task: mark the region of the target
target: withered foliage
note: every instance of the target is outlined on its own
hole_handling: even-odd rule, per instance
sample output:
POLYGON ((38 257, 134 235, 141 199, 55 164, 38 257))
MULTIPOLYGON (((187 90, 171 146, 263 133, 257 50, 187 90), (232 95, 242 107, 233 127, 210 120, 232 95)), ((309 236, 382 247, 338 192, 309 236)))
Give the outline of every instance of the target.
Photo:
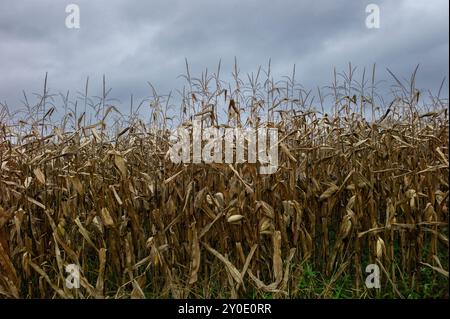
MULTIPOLYGON (((225 125, 252 127, 270 126, 279 129, 279 169, 272 175, 258 175, 258 164, 172 164, 167 155, 170 144, 167 109, 162 98, 155 95, 150 103, 151 119, 146 125, 132 112, 127 119, 121 114, 119 124, 109 118, 118 111, 107 98, 105 88, 99 102, 91 105, 98 121, 87 121, 88 112, 81 115, 69 108, 65 96, 65 116, 58 125, 50 121, 49 97, 46 88, 32 116, 25 119, 3 116, 0 127, 0 295, 9 298, 227 298, 272 295, 277 298, 303 298, 299 285, 307 263, 327 279, 330 286, 345 274, 351 278, 354 298, 371 295, 364 283, 366 266, 371 263, 379 265, 383 282, 398 297, 404 297, 397 284, 407 281, 411 291, 423 283, 420 269, 431 268, 435 280, 448 281, 448 154, 449 138, 448 102, 438 97, 429 97, 427 106, 419 107, 419 91, 399 82, 392 104, 378 108, 373 87, 354 89, 351 67, 344 85, 335 81, 330 89, 331 109, 327 115, 320 107, 327 108, 323 92, 319 91, 316 102, 290 78, 275 84, 269 70, 266 82, 260 84, 256 74, 243 83, 234 72, 235 82, 226 87, 215 75, 194 79, 187 73, 188 88, 184 91, 180 119, 186 126, 196 113, 208 125, 219 125, 222 106, 226 108, 225 125), (68 289, 65 284, 67 264, 77 264, 81 271, 81 289, 68 289)), ((318 296, 329 298, 329 287, 318 296)))

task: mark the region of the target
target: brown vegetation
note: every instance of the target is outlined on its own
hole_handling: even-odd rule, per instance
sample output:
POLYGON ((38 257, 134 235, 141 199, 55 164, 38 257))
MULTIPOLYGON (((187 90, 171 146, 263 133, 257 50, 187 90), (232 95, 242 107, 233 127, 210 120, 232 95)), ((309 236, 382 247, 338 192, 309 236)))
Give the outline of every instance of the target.
POLYGON ((366 264, 373 263, 380 265, 384 296, 408 297, 409 291, 423 297, 423 284, 439 285, 438 297, 448 297, 448 164, 449 125, 446 101, 434 95, 419 107, 419 95, 412 77, 410 87, 398 81, 392 104, 379 107, 373 85, 363 79, 357 89, 351 68, 340 85, 337 76, 327 95, 319 90, 316 102, 291 79, 275 84, 270 74, 262 85, 253 74, 245 84, 234 70, 234 89, 218 81, 218 73, 196 80, 186 75, 188 86, 183 95, 180 119, 186 126, 196 112, 209 125, 220 125, 220 104, 228 105, 225 125, 252 127, 269 126, 279 128, 279 170, 273 175, 259 175, 256 164, 172 164, 167 156, 169 145, 169 115, 164 99, 156 95, 150 102, 151 122, 144 125, 133 111, 126 118, 108 101, 105 87, 98 103, 90 104, 98 119, 86 123, 87 113, 78 114, 81 102, 72 110, 63 96, 65 115, 58 125, 51 122, 50 98, 46 88, 35 108, 29 107, 29 118, 3 117, 0 124, 0 293, 3 297, 44 298, 164 297, 168 298, 263 297, 269 295, 277 298, 336 297, 334 288, 343 277, 350 297, 377 296, 364 286, 366 264), (73 291, 64 286, 66 264, 80 265, 82 288, 73 291), (323 278, 321 291, 304 286, 307 267, 323 278), (332 100, 328 116, 325 96, 332 100), (109 120, 115 114, 120 122, 109 120))

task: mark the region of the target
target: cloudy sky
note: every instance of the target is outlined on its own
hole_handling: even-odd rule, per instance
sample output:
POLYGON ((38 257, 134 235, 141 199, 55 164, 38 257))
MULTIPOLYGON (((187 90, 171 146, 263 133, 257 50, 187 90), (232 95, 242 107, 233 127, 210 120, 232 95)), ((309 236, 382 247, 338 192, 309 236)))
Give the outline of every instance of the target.
MULTIPOLYGON (((151 95, 147 81, 154 84, 160 94, 183 87, 183 80, 176 77, 185 71, 184 62, 187 58, 194 74, 198 75, 205 68, 214 69, 221 58, 224 72, 230 73, 236 55, 242 73, 256 71, 259 65, 266 65, 270 57, 275 74, 288 75, 296 63, 298 81, 308 88, 328 85, 332 78, 333 67, 343 71, 349 61, 361 68, 377 63, 380 78, 387 78, 386 66, 401 77, 408 77, 416 65, 420 64, 418 84, 422 88, 436 90, 443 78, 448 77, 449 31, 448 0, 350 1, 284 0, 280 1, 232 0, 222 1, 200 0, 180 1, 154 0, 148 1, 134 0, 64 1, 42 0, 0 0, 0 101, 5 102, 13 109, 19 107, 23 89, 29 93, 41 91, 44 75, 48 71, 50 92, 81 91, 88 75, 95 91, 104 73, 113 96, 127 104, 131 92, 138 98, 151 95), (380 29, 369 29, 365 27, 366 5, 372 2, 380 6, 380 29), (65 27, 66 7, 71 2, 80 6, 80 29, 69 29, 65 27)), ((448 95, 448 84, 444 92, 448 95)))

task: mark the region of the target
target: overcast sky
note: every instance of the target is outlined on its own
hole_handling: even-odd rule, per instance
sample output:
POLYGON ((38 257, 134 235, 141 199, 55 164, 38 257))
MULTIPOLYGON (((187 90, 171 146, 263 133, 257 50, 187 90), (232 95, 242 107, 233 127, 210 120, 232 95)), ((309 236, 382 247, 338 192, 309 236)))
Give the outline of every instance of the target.
MULTIPOLYGON (((176 76, 184 72, 184 59, 188 59, 194 74, 198 75, 206 67, 214 69, 221 58, 224 72, 230 73, 236 55, 242 73, 256 71, 259 65, 265 66, 270 57, 276 75, 288 75, 296 63, 298 81, 308 88, 328 85, 332 78, 333 67, 343 71, 349 61, 361 68, 377 63, 380 78, 386 78, 386 66, 401 77, 409 77, 415 66, 420 63, 418 83, 421 88, 436 90, 444 77, 448 77, 449 31, 448 0, 370 1, 319 1, 315 0, 281 1, 219 1, 203 0, 176 1, 106 0, 102 1, 0 0, 0 100, 7 103, 13 109, 18 106, 24 89, 29 93, 41 91, 44 75, 48 71, 50 92, 81 91, 88 75, 92 84, 100 84, 102 74, 106 74, 108 86, 113 88, 111 95, 127 103, 131 92, 138 98, 151 95, 146 81, 152 82, 161 94, 182 87, 184 81, 176 76), (81 12, 80 29, 69 29, 65 27, 66 4, 77 3, 81 12), (366 5, 373 2, 380 6, 380 29, 369 29, 365 27, 366 5)), ((448 95, 448 84, 444 92, 448 95)))

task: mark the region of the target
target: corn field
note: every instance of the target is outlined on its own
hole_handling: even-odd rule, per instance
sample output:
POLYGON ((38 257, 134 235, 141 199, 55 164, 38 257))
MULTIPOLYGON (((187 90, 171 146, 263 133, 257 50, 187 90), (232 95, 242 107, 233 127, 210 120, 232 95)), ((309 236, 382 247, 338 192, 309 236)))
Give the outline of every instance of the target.
POLYGON ((152 96, 138 104, 130 98, 129 114, 112 99, 104 77, 100 97, 90 96, 88 80, 82 93, 56 95, 49 92, 46 76, 43 90, 33 105, 24 92, 24 108, 15 113, 6 105, 0 105, 0 298, 422 298, 429 297, 448 298, 448 257, 449 133, 448 100, 435 93, 418 90, 415 86, 416 71, 409 81, 401 81, 392 74, 390 94, 378 93, 374 67, 369 77, 364 71, 358 79, 354 67, 343 73, 335 72, 331 86, 309 92, 295 81, 295 73, 276 82, 269 68, 243 77, 236 66, 228 83, 220 79, 220 66, 214 73, 203 72, 199 78, 192 77, 187 65, 184 88, 175 107, 171 96, 160 95, 150 86, 152 96), (258 174, 258 164, 173 164, 168 157, 172 129, 178 125, 189 127, 195 117, 205 125, 217 127, 277 128, 279 133, 279 168, 273 175, 258 174), (66 265, 78 265, 80 272, 80 289, 69 289, 66 284, 66 265), (379 266, 381 288, 369 289, 365 283, 369 263, 379 266))

